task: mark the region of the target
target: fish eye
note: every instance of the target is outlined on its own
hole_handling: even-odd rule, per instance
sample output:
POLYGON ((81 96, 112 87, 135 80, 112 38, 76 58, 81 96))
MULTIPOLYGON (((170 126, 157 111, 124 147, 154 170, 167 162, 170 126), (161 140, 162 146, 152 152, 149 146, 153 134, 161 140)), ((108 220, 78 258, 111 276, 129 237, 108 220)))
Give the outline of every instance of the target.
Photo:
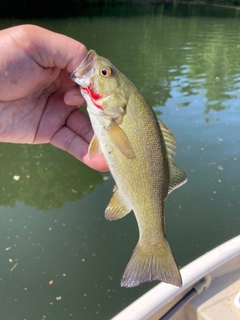
POLYGON ((107 77, 111 76, 111 72, 112 73, 110 68, 104 68, 102 69, 101 70, 101 75, 105 77, 107 77))

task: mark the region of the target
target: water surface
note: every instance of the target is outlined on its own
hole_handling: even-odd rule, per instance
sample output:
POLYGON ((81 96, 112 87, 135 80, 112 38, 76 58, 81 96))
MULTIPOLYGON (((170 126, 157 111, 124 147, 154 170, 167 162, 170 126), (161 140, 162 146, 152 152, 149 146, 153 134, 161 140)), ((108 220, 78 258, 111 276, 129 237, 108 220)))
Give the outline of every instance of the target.
MULTIPOLYGON (((109 59, 139 87, 151 104, 159 117, 174 132, 177 142, 176 164, 188 174, 188 183, 170 195, 165 206, 167 236, 178 264, 182 266, 219 244, 239 234, 240 222, 239 174, 240 150, 240 23, 238 10, 205 6, 162 6, 122 8, 119 10, 102 8, 98 15, 88 12, 84 16, 64 19, 24 20, 1 20, 0 28, 30 22, 73 37, 109 59)), ((88 168, 66 153, 48 145, 33 146, 0 144, 1 177, 0 182, 0 256, 0 304, 0 317, 5 320, 22 320, 109 319, 126 306, 157 283, 143 285, 134 289, 120 288, 120 279, 138 238, 137 224, 132 213, 123 219, 113 222, 105 221, 103 213, 110 198, 114 184, 109 174, 101 174, 88 168)))

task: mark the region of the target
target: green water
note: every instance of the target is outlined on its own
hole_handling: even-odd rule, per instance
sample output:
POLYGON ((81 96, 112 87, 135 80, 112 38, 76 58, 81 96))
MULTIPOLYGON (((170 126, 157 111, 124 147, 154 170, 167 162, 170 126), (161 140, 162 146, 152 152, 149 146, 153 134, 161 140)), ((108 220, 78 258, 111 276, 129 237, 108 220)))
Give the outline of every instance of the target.
MULTIPOLYGON (((61 19, 27 20, 0 20, 0 28, 30 22, 73 37, 109 59, 138 86, 152 105, 156 113, 174 133, 178 144, 176 162, 188 175, 188 183, 171 194, 166 202, 166 233, 178 264, 182 266, 219 244, 239 234, 240 224, 240 178, 240 10, 202 6, 161 6, 104 8, 87 12, 81 17, 61 19)), ((110 198, 114 184, 109 174, 101 174, 86 167, 69 155, 49 145, 32 146, 0 144, 0 288, 0 320, 24 320, 109 319, 157 283, 145 284, 134 289, 120 289, 120 279, 138 238, 137 226, 133 213, 118 221, 110 222, 104 219, 104 210, 110 198), (17 182, 13 176, 21 176, 17 182)))

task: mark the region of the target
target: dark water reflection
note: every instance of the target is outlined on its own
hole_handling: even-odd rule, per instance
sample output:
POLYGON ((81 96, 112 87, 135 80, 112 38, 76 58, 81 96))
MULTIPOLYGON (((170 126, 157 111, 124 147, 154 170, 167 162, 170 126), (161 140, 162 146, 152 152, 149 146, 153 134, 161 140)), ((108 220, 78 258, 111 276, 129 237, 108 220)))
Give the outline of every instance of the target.
MULTIPOLYGON (((238 234, 240 226, 239 174, 240 152, 240 31, 239 10, 204 6, 156 6, 151 7, 132 8, 133 14, 122 15, 113 11, 112 16, 103 11, 97 16, 49 20, 32 20, 31 22, 74 37, 108 58, 138 86, 153 106, 155 111, 174 133, 178 144, 176 163, 188 173, 189 181, 185 186, 173 192, 165 203, 167 236, 180 267, 226 240, 238 234)), ((90 170, 65 153, 50 146, 28 146, 0 144, 1 177, 0 182, 1 225, 0 236, 1 319, 8 320, 17 319, 108 319, 155 284, 148 284, 129 290, 120 288, 120 278, 138 238, 136 223, 132 214, 118 221, 112 222, 104 220, 103 213, 111 195, 113 181, 108 176, 90 170), (14 180, 14 176, 20 176, 19 180, 14 180)), ((30 21, 1 20, 1 28, 15 24, 25 23, 30 21)))
POLYGON ((64 152, 49 145, 44 145, 34 146, 1 144, 1 163, 4 164, 4 169, 0 173, 0 188, 1 192, 0 205, 5 206, 13 207, 17 201, 22 201, 25 205, 34 207, 39 210, 48 210, 54 208, 59 208, 66 202, 73 202, 82 197, 85 193, 90 192, 98 184, 102 182, 102 175, 88 168, 81 164, 74 158, 64 152), (12 161, 12 159, 17 159, 17 161, 12 161))

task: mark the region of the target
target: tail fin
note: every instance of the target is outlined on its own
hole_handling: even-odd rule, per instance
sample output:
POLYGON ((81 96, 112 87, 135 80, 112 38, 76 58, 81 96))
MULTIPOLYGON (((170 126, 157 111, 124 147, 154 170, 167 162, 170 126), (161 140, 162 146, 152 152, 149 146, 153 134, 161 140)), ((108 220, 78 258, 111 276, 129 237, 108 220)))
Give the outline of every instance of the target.
POLYGON ((134 250, 132 257, 128 263, 123 275, 121 282, 121 287, 134 287, 140 285, 141 283, 153 281, 158 280, 180 287, 182 285, 182 281, 181 276, 168 243, 165 239, 161 242, 151 247, 144 246, 138 243, 134 250))

